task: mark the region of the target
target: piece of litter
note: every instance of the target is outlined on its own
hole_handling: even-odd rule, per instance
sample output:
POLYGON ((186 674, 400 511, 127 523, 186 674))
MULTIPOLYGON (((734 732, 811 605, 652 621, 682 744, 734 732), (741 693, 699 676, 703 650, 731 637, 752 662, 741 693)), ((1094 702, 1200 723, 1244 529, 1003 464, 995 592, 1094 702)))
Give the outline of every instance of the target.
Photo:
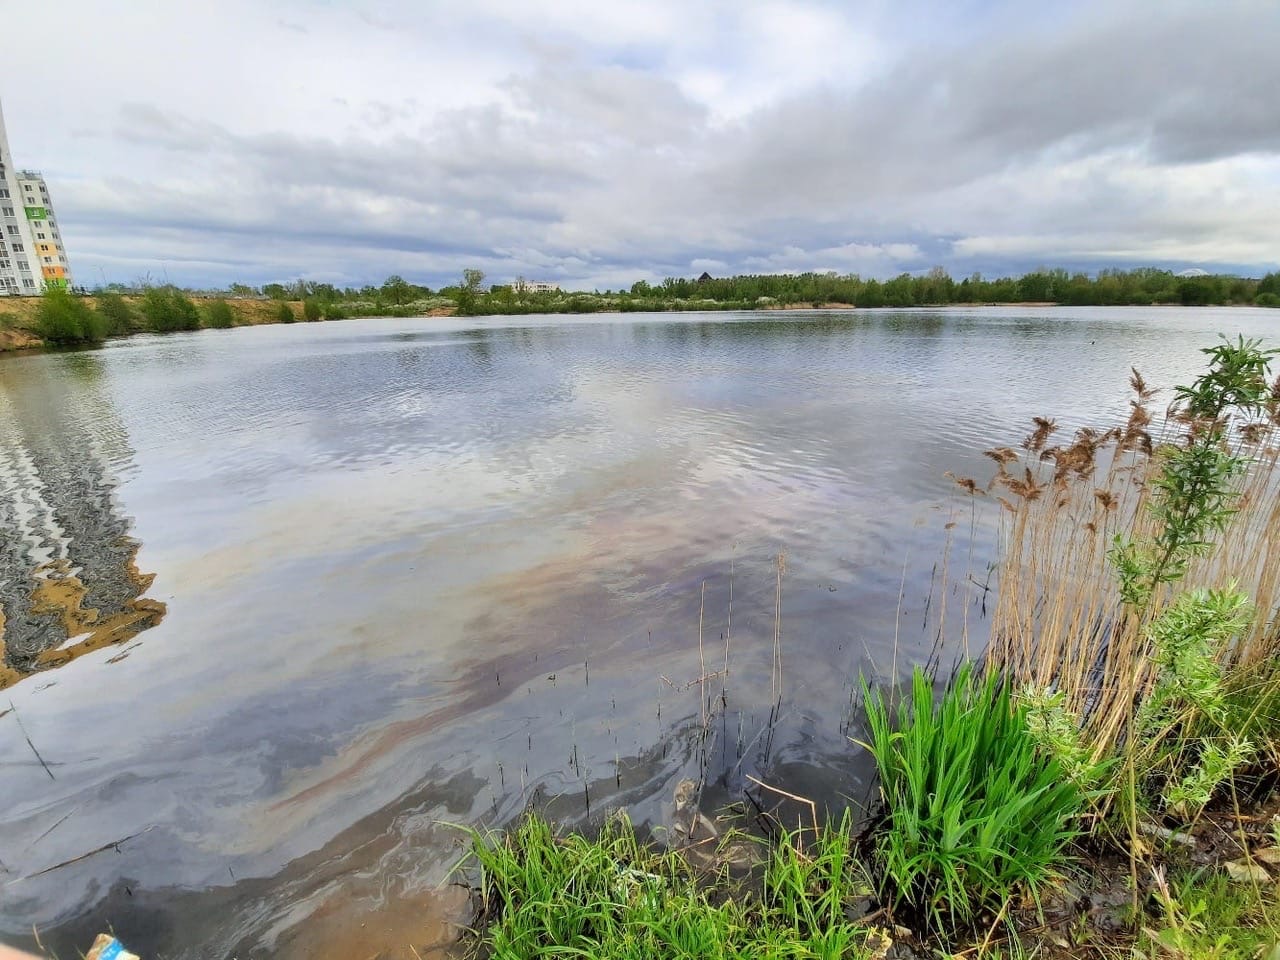
POLYGON ((1223 864, 1230 878, 1238 882, 1267 882, 1271 879, 1268 871, 1259 864, 1246 861, 1230 861, 1223 864))
POLYGON ((122 944, 114 937, 107 934, 99 934, 84 960, 140 960, 139 956, 126 950, 122 944))

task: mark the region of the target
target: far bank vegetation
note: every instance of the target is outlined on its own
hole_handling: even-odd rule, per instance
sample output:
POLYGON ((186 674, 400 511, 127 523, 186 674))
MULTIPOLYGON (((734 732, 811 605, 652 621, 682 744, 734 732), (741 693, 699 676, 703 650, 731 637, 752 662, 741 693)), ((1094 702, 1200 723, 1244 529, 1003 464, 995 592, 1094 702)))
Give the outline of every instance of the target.
POLYGON ((1280 308, 1280 272, 1255 279, 1224 275, 1183 276, 1152 268, 1101 271, 1094 275, 1042 268, 1019 277, 985 278, 978 274, 956 281, 941 267, 918 274, 903 274, 885 281, 836 272, 666 279, 657 285, 641 280, 624 289, 581 291, 534 289, 520 279, 510 284, 489 284, 482 270, 466 269, 457 283, 434 289, 392 274, 382 284, 346 288, 302 279, 256 287, 234 283, 224 290, 186 290, 173 285, 109 285, 91 294, 0 299, 0 349, 96 343, 105 338, 143 332, 162 333, 257 324, 373 317, 552 314, 786 309, 791 308, 906 308, 950 305, 1051 304, 1074 306, 1200 306, 1251 305, 1280 308))

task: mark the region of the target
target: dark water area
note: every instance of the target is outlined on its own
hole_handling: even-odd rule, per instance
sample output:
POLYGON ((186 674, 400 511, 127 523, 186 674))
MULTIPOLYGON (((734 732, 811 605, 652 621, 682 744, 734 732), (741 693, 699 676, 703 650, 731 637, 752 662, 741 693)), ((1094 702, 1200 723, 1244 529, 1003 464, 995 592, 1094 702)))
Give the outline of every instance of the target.
POLYGON ((836 807, 864 799, 870 784, 852 697, 860 674, 883 683, 933 655, 946 661, 984 644, 987 566, 995 557, 995 511, 960 494, 948 475, 989 478, 984 449, 1021 440, 1033 415, 1055 415, 1067 427, 1123 419, 1131 364, 1159 387, 1190 379, 1218 333, 1269 336, 1280 315, 1253 309, 998 309, 357 321, 131 338, 96 351, 0 359, 0 603, 5 641, 0 720, 0 941, 29 945, 33 924, 60 955, 74 955, 109 925, 136 951, 152 957, 407 955, 411 942, 423 957, 453 905, 435 889, 460 854, 458 824, 504 824, 533 801, 572 821, 624 805, 638 824, 660 827, 676 781, 704 776, 708 808, 738 797, 753 777, 836 807))

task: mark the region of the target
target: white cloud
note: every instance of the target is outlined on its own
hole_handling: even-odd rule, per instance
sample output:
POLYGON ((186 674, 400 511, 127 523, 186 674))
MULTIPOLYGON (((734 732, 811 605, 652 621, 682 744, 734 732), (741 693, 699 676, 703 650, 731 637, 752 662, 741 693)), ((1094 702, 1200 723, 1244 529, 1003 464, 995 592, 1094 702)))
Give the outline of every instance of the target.
POLYGON ((336 5, 303 0, 101 4, 85 0, 48 0, 48 16, 60 22, 59 43, 15 46, 3 93, 16 160, 47 173, 75 269, 88 283, 151 272, 192 284, 313 276, 360 284, 396 272, 437 284, 476 264, 498 281, 520 274, 600 287, 700 272, 830 269, 880 276, 942 264, 956 271, 1018 269, 1041 262, 1088 266, 1187 261, 1258 271, 1276 266, 1275 222, 1280 222, 1280 132, 1271 110, 1280 80, 1280 8, 1263 0, 1236 0, 1212 8, 1172 1, 1157 18, 1139 1, 1036 10, 1004 1, 942 8, 921 1, 842 3, 814 0, 602 5, 581 0, 480 0, 460 7, 392 0, 336 5))

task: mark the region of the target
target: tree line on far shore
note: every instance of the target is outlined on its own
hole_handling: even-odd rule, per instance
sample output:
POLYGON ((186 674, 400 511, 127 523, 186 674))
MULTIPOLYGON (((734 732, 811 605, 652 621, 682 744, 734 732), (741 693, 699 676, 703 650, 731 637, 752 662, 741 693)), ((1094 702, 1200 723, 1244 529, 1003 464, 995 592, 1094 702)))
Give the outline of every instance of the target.
POLYGON ((298 280, 288 284, 268 284, 260 288, 232 288, 235 295, 255 295, 278 299, 316 299, 328 311, 356 310, 365 315, 400 315, 429 306, 451 305, 462 315, 550 312, 569 313, 726 309, 752 309, 775 306, 841 304, 863 308, 927 306, 957 304, 1052 303, 1067 305, 1254 305, 1280 307, 1280 271, 1259 279, 1222 275, 1181 275, 1153 268, 1103 270, 1094 275, 1060 269, 1040 269, 1018 277, 984 278, 978 273, 957 281, 940 267, 918 275, 905 273, 885 281, 850 274, 818 273, 747 275, 724 278, 668 278, 657 285, 640 280, 626 289, 583 291, 533 291, 518 278, 514 283, 486 285, 483 272, 468 268, 458 283, 433 290, 393 274, 380 286, 338 289, 335 285, 298 280))
POLYGON ((53 289, 45 293, 32 332, 49 344, 83 344, 137 332, 163 332, 230 327, 248 322, 246 302, 254 303, 254 322, 316 321, 362 316, 418 316, 440 309, 464 315, 754 309, 800 305, 846 305, 861 308, 934 306, 957 304, 1053 303, 1065 305, 1176 305, 1193 306, 1248 304, 1280 308, 1280 271, 1255 279, 1223 275, 1186 276, 1152 268, 1100 271, 1096 276, 1046 268, 1017 277, 986 279, 977 274, 957 281, 939 267, 920 275, 904 274, 884 281, 834 273, 775 274, 693 279, 669 278, 656 285, 642 280, 618 291, 532 291, 523 283, 486 285, 483 271, 468 268, 458 283, 434 290, 394 274, 378 286, 339 288, 331 284, 300 280, 254 287, 233 283, 227 290, 196 293, 172 285, 131 288, 113 284, 88 296, 53 289))

